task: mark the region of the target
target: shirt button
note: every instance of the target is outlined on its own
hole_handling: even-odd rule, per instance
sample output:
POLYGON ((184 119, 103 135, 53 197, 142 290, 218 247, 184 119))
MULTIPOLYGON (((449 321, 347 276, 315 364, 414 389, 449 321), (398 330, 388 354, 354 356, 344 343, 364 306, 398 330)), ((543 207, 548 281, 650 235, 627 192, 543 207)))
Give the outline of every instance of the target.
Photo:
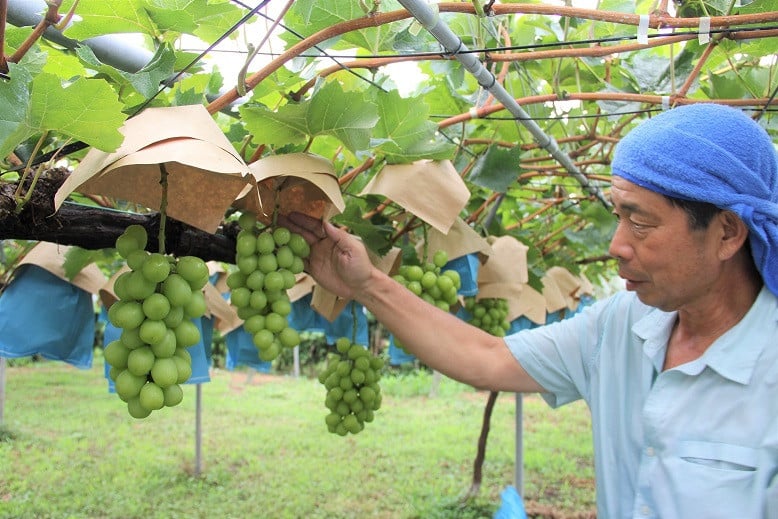
POLYGON ((655 449, 652 447, 647 447, 645 450, 645 454, 650 457, 653 457, 655 454, 655 449))
POLYGON ((640 509, 640 513, 645 516, 649 516, 651 514, 651 510, 647 505, 643 505, 640 509))

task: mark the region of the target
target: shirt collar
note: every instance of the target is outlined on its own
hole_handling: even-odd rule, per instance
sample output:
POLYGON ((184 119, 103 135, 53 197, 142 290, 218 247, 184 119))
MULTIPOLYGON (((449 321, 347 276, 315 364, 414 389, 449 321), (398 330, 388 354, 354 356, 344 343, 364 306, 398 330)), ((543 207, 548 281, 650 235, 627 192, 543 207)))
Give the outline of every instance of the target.
MULTIPOLYGON (((767 322, 778 320, 778 298, 763 286, 754 303, 742 320, 715 341, 701 357, 675 368, 689 375, 698 375, 705 367, 709 367, 723 377, 741 384, 748 384, 758 360, 769 341, 776 339, 763 333, 767 322)), ((649 358, 658 372, 662 370, 667 343, 678 312, 665 312, 654 309, 636 323, 631 330, 644 341, 643 348, 644 354, 649 358)))

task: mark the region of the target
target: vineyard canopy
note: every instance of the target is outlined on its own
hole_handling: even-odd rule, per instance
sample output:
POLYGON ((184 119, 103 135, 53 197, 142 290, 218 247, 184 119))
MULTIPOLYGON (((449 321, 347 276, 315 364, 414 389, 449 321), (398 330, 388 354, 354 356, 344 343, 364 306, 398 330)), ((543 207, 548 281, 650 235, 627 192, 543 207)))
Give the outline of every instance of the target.
MULTIPOLYGON (((50 1, 0 0, 0 106, 0 239, 46 240, 96 250, 110 245, 141 208, 102 196, 73 194, 52 219, 46 203, 68 172, 91 148, 110 153, 122 145, 121 125, 149 107, 203 104, 247 165, 267 156, 306 152, 331 160, 346 206, 334 220, 348 227, 380 255, 396 245, 408 251, 429 231, 423 219, 388 197, 363 192, 385 166, 424 162, 451 163, 470 193, 458 217, 484 236, 513 236, 529 247, 530 283, 537 287, 546 270, 557 265, 593 277, 608 273, 607 245, 613 222, 608 204, 611 153, 621 137, 642 120, 683 103, 716 102, 742 108, 775 136, 778 81, 778 0, 736 2, 687 0, 679 3, 604 1, 582 7, 558 3, 458 2, 429 3, 406 0, 304 0, 267 2, 203 0, 162 0, 50 1), (243 67, 236 75, 221 72, 227 56, 217 42, 244 42, 243 67), (37 3, 37 27, 21 19, 37 3), (127 47, 127 33, 136 35, 142 47, 127 47), (415 81, 398 81, 397 65, 415 81), (91 221, 90 234, 78 230, 91 221), (204 44, 190 49, 192 39, 204 44)), ((225 223, 212 236, 182 223, 167 250, 230 261, 236 228, 225 223)), ((435 206, 437 193, 428 192, 428 205, 435 206)))

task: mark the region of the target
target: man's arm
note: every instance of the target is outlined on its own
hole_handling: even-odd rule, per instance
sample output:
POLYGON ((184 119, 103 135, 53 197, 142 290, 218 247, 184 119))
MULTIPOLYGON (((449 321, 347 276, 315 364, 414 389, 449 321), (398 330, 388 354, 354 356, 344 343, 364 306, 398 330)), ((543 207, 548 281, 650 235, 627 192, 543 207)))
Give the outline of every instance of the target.
POLYGON ((304 215, 292 214, 282 220, 284 224, 303 235, 311 246, 311 254, 306 262, 306 269, 321 286, 342 297, 355 300, 363 305, 385 326, 393 333, 406 349, 425 364, 452 378, 478 388, 514 392, 540 392, 544 389, 523 369, 510 352, 504 340, 471 325, 423 300, 374 266, 370 261, 363 244, 354 237, 330 224, 304 215))

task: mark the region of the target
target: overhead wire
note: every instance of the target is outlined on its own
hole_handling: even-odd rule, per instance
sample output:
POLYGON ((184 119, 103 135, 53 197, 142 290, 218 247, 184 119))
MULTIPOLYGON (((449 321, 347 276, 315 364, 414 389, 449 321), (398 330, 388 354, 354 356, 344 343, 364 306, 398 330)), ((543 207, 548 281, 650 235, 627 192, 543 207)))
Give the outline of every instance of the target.
POLYGON ((461 38, 457 36, 430 6, 420 1, 414 0, 399 0, 400 4, 410 12, 419 23, 439 41, 452 57, 458 60, 474 77, 480 86, 487 90, 507 109, 514 114, 524 127, 530 132, 537 143, 551 154, 583 188, 592 194, 606 207, 610 207, 610 203, 599 188, 591 183, 581 172, 568 155, 562 152, 555 140, 541 129, 537 124, 529 118, 527 113, 505 89, 497 82, 496 78, 475 56, 464 52, 467 48, 461 38))
MULTIPOLYGON (((164 82, 162 87, 152 96, 138 107, 127 117, 130 118, 136 116, 144 109, 162 92, 177 81, 180 77, 206 56, 209 52, 241 26, 253 17, 254 13, 267 5, 270 0, 262 0, 257 6, 253 8, 237 22, 234 24, 196 57, 187 64, 172 78, 164 82)), ((41 154, 34 158, 28 163, 10 168, 6 171, 17 171, 32 166, 36 166, 48 161, 55 157, 63 157, 84 149, 89 145, 82 141, 77 141, 65 145, 55 150, 41 154)))
MULTIPOLYGON (((578 40, 572 40, 508 46, 485 47, 460 50, 460 54, 485 54, 508 51, 530 51, 563 47, 593 45, 626 41, 635 41, 635 35, 616 36, 578 40)), ((380 58, 418 58, 444 56, 449 57, 449 52, 441 48, 440 50, 419 52, 404 52, 377 54, 327 54, 324 56, 331 60, 342 59, 366 60, 380 58)), ((705 34, 729 34, 743 32, 769 31, 778 29, 778 25, 732 28, 713 28, 705 34)), ((650 34, 646 35, 647 39, 662 38, 669 36, 699 36, 702 32, 688 30, 679 32, 650 34)), ((309 58, 315 58, 321 55, 301 53, 298 57, 309 58)), ((260 52, 256 54, 275 57, 280 54, 271 52, 260 52)), ((226 52, 245 53, 245 51, 229 51, 217 50, 217 52, 226 52)), ((303 38, 301 34, 292 32, 296 37, 303 38)), ((231 0, 239 4, 239 0, 231 0)), ((259 12, 259 16, 267 16, 259 12)), ((317 46, 313 47, 320 50, 317 46)))
MULTIPOLYGON (((323 56, 331 60, 341 68, 377 88, 383 92, 388 93, 383 87, 370 79, 363 76, 346 65, 338 61, 339 57, 333 56, 324 49, 316 45, 312 46, 322 54, 318 55, 312 55, 308 56, 300 55, 300 57, 311 58, 320 58, 323 56)), ((284 24, 279 22, 278 26, 303 41, 306 37, 284 24)), ((256 50, 253 54, 258 55, 276 57, 278 53, 266 52, 256 50)), ((255 14, 260 16, 274 23, 278 21, 260 11, 255 14)), ((231 0, 231 2, 245 8, 249 8, 246 4, 239 0, 231 0)), ((240 53, 246 53, 242 51, 240 53)))

